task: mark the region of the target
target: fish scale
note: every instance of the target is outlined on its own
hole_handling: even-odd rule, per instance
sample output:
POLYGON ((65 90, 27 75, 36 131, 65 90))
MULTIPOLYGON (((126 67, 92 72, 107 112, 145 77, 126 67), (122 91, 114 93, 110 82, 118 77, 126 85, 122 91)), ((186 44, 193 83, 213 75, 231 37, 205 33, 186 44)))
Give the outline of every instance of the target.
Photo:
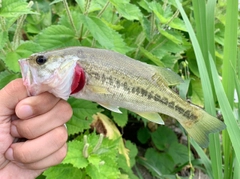
POLYGON ((66 100, 70 95, 76 98, 84 99, 96 102, 106 108, 115 112, 121 113, 119 107, 125 108, 132 111, 149 120, 160 124, 164 123, 159 115, 161 113, 168 115, 178 120, 179 122, 194 140, 203 147, 206 147, 208 143, 208 134, 214 132, 219 132, 225 128, 225 124, 216 118, 210 115, 200 108, 184 100, 168 87, 174 85, 182 81, 178 75, 168 69, 147 64, 130 58, 121 54, 107 50, 82 47, 70 47, 68 48, 34 54, 27 58, 19 61, 21 68, 24 83, 30 95, 35 95, 47 91, 52 93, 56 96, 66 100), (72 94, 71 87, 74 83, 74 89, 80 89, 72 94), (44 64, 38 63, 38 58, 44 58, 44 64), (78 88, 77 85, 83 86, 83 88, 78 88), (78 68, 78 74, 74 71, 78 68), (83 74, 84 80, 80 80, 83 74))
MULTIPOLYGON (((152 88, 154 87, 153 82, 151 83, 147 80, 142 79, 141 82, 144 85, 140 86, 138 82, 139 77, 133 76, 130 78, 124 74, 116 73, 118 72, 111 69, 111 73, 107 71, 100 76, 99 71, 103 70, 96 67, 92 67, 90 68, 86 66, 91 66, 91 64, 83 63, 81 63, 86 72, 90 77, 87 83, 98 85, 104 85, 102 86, 108 85, 108 90, 112 91, 108 97, 111 101, 114 97, 110 95, 119 94, 120 97, 116 96, 119 100, 116 100, 117 104, 114 105, 123 107, 136 112, 143 111, 159 112, 166 114, 171 113, 175 113, 172 111, 178 111, 180 114, 184 114, 185 111, 193 111, 193 107, 186 102, 182 100, 168 88, 163 88, 163 90, 159 90, 159 87, 155 88, 151 90, 149 88, 152 83, 152 88), (140 103, 137 108, 139 109, 133 108, 134 104, 148 100, 152 101, 151 106, 146 109, 146 104, 141 105, 140 103), (132 102, 129 104, 124 106, 123 99, 124 101, 128 98, 132 98, 128 101, 132 102), (171 96, 172 99, 174 99, 174 102, 167 98, 162 96, 171 96), (166 106, 170 107, 172 110, 166 110, 166 106), (176 98, 181 101, 181 103, 177 102, 176 98), (107 76, 107 74, 114 74, 115 76, 111 75, 107 76), (181 110, 185 108, 185 110, 183 111, 179 112, 181 110), (122 75, 122 77, 119 78, 119 75, 122 75), (166 95, 163 93, 169 93, 166 95), (188 107, 192 109, 186 109, 188 107), (118 101, 121 103, 119 105, 118 101), (97 83, 102 82, 99 84, 97 83), (180 107, 183 106, 185 107, 180 107)), ((187 112, 190 113, 187 115, 188 119, 193 119, 197 117, 193 115, 192 116, 191 112, 187 112)), ((91 100, 97 100, 88 97, 84 99, 91 100)), ((84 96, 89 96, 88 94, 84 96)), ((170 115, 173 117, 175 116, 170 115)), ((164 84, 164 82, 161 83, 164 84)), ((78 97, 78 95, 75 96, 78 97)), ((103 97, 106 98, 106 96, 103 97)))

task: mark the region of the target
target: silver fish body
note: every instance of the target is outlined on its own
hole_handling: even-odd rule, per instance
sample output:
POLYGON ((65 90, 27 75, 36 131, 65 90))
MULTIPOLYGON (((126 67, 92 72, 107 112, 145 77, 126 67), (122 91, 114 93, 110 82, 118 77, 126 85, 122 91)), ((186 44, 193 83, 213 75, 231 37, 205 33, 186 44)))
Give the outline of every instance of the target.
POLYGON ((107 50, 89 48, 85 47, 71 47, 69 48, 34 54, 27 59, 20 60, 21 69, 24 82, 28 90, 30 95, 36 95, 43 92, 48 91, 61 98, 67 99, 70 95, 79 98, 93 101, 98 103, 106 108, 116 112, 120 112, 119 107, 125 108, 134 112, 152 121, 162 124, 163 122, 158 113, 163 113, 177 119, 180 123, 188 132, 201 146, 206 147, 208 143, 208 134, 212 132, 217 132, 225 128, 225 124, 213 117, 200 108, 183 100, 169 88, 169 85, 173 85, 180 82, 182 79, 169 69, 158 67, 141 62, 115 52, 107 50), (78 91, 73 92, 71 88, 75 82, 77 68, 78 70, 78 77, 77 85, 81 85, 81 88, 77 87, 78 91), (36 60, 40 58, 45 63, 39 64, 36 60))

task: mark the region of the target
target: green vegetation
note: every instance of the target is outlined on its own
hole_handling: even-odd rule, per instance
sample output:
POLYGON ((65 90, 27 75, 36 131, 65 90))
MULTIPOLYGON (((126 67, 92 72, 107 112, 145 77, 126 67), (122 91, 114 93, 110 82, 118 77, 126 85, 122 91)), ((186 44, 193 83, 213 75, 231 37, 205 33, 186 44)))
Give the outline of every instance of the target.
POLYGON ((153 178, 193 178, 194 174, 205 173, 209 178, 240 179, 240 154, 239 101, 235 94, 240 95, 240 86, 239 73, 240 69, 239 40, 240 31, 238 1, 234 0, 183 1, 177 0, 152 1, 144 0, 137 1, 121 0, 59 0, 51 1, 1 0, 0 8, 0 89, 10 81, 21 76, 17 59, 25 58, 33 53, 43 51, 71 46, 85 46, 108 49, 124 54, 140 61, 170 68, 181 75, 185 82, 178 87, 179 94, 193 103, 203 107, 211 114, 224 119, 227 129, 220 134, 211 134, 209 148, 203 150, 191 138, 187 144, 185 137, 185 133, 177 122, 165 116, 166 126, 161 126, 150 123, 125 109, 121 115, 110 112, 91 102, 72 98, 68 100, 72 107, 74 112, 73 116, 67 124, 69 136, 67 157, 62 163, 45 171, 39 178, 79 178, 108 179, 120 178, 125 179, 146 178, 145 173, 153 178), (107 134, 104 138, 102 134, 107 134))

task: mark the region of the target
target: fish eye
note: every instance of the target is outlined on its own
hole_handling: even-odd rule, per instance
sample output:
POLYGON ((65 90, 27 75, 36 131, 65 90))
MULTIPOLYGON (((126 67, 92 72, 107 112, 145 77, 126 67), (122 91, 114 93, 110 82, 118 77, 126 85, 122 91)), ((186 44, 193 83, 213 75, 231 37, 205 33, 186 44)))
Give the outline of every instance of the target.
POLYGON ((42 65, 47 62, 47 58, 45 56, 41 55, 36 57, 36 62, 38 65, 42 65))

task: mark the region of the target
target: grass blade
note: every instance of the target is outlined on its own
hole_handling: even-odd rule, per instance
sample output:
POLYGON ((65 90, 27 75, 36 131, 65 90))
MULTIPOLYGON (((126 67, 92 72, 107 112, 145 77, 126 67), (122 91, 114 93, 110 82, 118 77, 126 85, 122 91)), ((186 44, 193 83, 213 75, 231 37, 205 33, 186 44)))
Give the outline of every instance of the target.
MULTIPOLYGON (((177 5, 178 9, 180 12, 184 21, 193 45, 193 47, 197 61, 202 83, 204 95, 205 103, 205 109, 210 113, 213 115, 215 114, 215 109, 213 95, 210 80, 207 71, 206 65, 205 63, 203 54, 193 29, 189 21, 187 16, 184 11, 181 4, 180 4, 179 0, 176 0, 177 5)), ((211 139, 210 137, 211 142, 210 147, 211 147, 212 159, 214 162, 213 167, 214 165, 214 169, 213 176, 215 178, 222 178, 221 168, 220 167, 222 166, 218 164, 223 162, 221 160, 219 136, 218 134, 211 134, 211 139)), ((199 36, 204 36, 205 33, 206 36, 206 29, 205 31, 204 29, 204 33, 199 36)), ((208 163, 204 163, 205 167, 209 167, 208 163)), ((204 21, 203 19, 198 19, 197 21, 199 22, 204 21)), ((199 31, 201 31, 201 28, 205 28, 200 26, 199 27, 199 31)), ((202 18, 200 16, 202 15, 198 14, 198 18, 202 18)), ((206 18, 205 20, 205 25, 206 23, 206 18)), ((209 55, 204 54, 207 56, 209 55)), ((209 52, 204 52, 207 53, 209 52)))
MULTIPOLYGON (((240 129, 239 129, 237 121, 235 119, 231 106, 225 93, 222 85, 218 76, 217 70, 213 60, 210 60, 211 69, 212 71, 212 75, 214 78, 214 84, 215 90, 219 104, 221 109, 225 124, 227 125, 227 130, 229 134, 233 147, 234 150, 236 155, 237 162, 240 163, 240 153, 238 152, 240 148, 240 137, 239 139, 240 133, 240 129)), ((240 166, 237 167, 240 168, 240 166)))
MULTIPOLYGON (((236 68, 237 50, 237 39, 238 17, 238 4, 237 0, 228 0, 227 2, 226 25, 225 27, 224 42, 223 67, 222 78, 223 78, 222 82, 230 107, 233 108, 234 94, 235 84, 233 79, 235 78, 235 71, 237 70, 232 68, 236 68)), ((224 170, 225 174, 224 177, 225 179, 232 178, 232 168, 229 167, 233 165, 233 157, 234 155, 232 149, 231 144, 230 137, 231 139, 232 141, 231 134, 229 139, 229 137, 228 133, 233 129, 229 129, 229 130, 223 132, 223 139, 224 159, 225 157, 224 166, 224 170)), ((235 121, 235 119, 234 118, 230 119, 235 121)), ((234 151, 237 152, 237 150, 234 151)))
MULTIPOLYGON (((196 24, 196 34, 204 59, 206 67, 210 80, 211 89, 213 89, 213 80, 210 69, 211 71, 209 60, 208 51, 211 50, 210 54, 214 54, 215 45, 214 40, 214 21, 215 17, 214 16, 215 8, 214 3, 216 1, 212 0, 211 2, 208 1, 207 7, 205 1, 193 0, 194 16, 196 24)), ((219 135, 217 134, 211 134, 210 137, 210 143, 209 148, 212 165, 213 174, 214 178, 222 178, 222 167, 218 164, 222 163, 221 149, 220 144, 219 135)), ((215 108, 212 112, 206 108, 207 111, 213 115, 215 114, 215 108)), ((213 100, 215 97, 214 91, 213 90, 212 96, 213 94, 213 100)), ((215 100, 211 101, 211 102, 214 107, 214 101, 215 100)), ((209 100, 205 100, 205 103, 209 102, 209 100)), ((206 83, 203 80, 202 83, 206 83)), ((203 73, 205 72, 201 72, 199 73, 203 73)), ((208 99, 210 98, 206 98, 204 99, 208 99)))

